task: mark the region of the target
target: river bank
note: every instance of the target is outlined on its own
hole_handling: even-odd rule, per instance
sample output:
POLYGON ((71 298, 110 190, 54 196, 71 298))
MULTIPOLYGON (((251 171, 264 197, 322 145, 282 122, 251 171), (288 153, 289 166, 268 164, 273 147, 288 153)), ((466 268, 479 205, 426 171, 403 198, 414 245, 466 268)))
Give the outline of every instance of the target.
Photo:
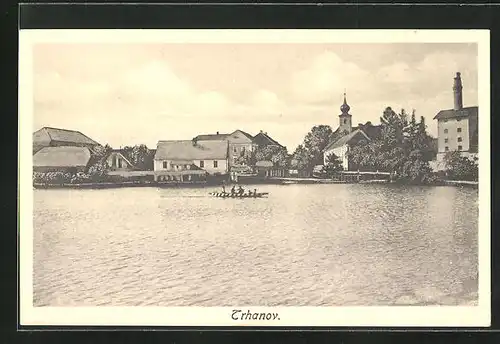
MULTIPOLYGON (((182 188, 216 186, 222 186, 223 182, 194 182, 172 183, 160 183, 152 181, 122 181, 120 182, 105 182, 85 183, 73 184, 69 183, 57 184, 33 183, 33 187, 37 189, 56 189, 60 188, 81 189, 102 189, 132 187, 149 187, 182 188)), ((241 180, 236 184, 243 185, 254 185, 258 184, 267 185, 311 184, 397 184, 386 180, 367 180, 356 182, 343 181, 327 179, 305 178, 277 178, 241 180)), ((452 186, 478 188, 478 182, 470 181, 441 180, 428 185, 433 186, 452 186)))

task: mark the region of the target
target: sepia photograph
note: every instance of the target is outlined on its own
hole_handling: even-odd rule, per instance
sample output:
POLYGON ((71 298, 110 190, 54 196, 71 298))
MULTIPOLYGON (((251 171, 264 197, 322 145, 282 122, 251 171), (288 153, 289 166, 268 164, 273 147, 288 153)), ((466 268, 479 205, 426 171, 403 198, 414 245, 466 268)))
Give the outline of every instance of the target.
POLYGON ((488 326, 490 322, 490 262, 489 31, 313 30, 27 30, 20 32, 19 142, 20 166, 20 312, 22 325, 326 326, 488 326))

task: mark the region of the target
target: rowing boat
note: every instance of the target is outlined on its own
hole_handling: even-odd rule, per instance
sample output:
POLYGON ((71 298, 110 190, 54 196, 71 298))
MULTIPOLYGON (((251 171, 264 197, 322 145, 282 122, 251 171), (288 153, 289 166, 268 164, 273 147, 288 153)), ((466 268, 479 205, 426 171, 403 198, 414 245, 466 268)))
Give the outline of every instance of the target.
POLYGON ((228 198, 261 198, 268 195, 270 193, 265 192, 257 193, 250 193, 252 194, 245 193, 241 194, 235 193, 234 194, 221 192, 211 192, 210 195, 215 197, 228 198))

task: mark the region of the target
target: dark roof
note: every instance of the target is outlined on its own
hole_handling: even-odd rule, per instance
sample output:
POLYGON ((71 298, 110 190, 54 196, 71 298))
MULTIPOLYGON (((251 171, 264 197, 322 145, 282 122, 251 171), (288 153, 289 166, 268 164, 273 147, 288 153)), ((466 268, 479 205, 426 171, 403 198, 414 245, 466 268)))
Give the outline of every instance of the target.
POLYGON ((194 138, 193 139, 193 140, 200 141, 217 140, 217 141, 221 140, 225 140, 230 134, 201 134, 203 135, 199 135, 194 138))
POLYGON ((346 144, 358 134, 362 134, 366 139, 370 140, 370 138, 365 134, 363 130, 359 129, 358 129, 354 131, 353 131, 349 134, 343 136, 336 141, 329 144, 325 149, 325 151, 339 147, 340 147, 346 144))
POLYGON ((476 106, 472 107, 466 107, 459 110, 450 109, 446 110, 442 110, 438 112, 438 114, 433 118, 439 120, 440 120, 459 117, 466 117, 473 116, 477 117, 478 115, 478 108, 479 107, 476 106))
POLYGON ((270 137, 267 133, 261 132, 260 133, 256 135, 253 139, 253 141, 255 144, 264 146, 267 145, 274 145, 282 147, 282 145, 270 137))
POLYGON ((78 167, 87 166, 91 156, 90 150, 85 147, 61 146, 59 147, 45 147, 38 151, 33 157, 33 167, 78 167))
POLYGON ((98 145, 100 144, 91 139, 87 136, 78 131, 65 129, 56 128, 48 127, 44 127, 39 130, 33 134, 34 141, 56 141, 60 142, 81 144, 94 145, 98 145))
POLYGON ((368 122, 364 124, 360 124, 357 126, 352 128, 352 132, 353 131, 360 129, 371 139, 373 139, 378 136, 379 136, 382 131, 382 126, 380 125, 372 125, 371 122, 368 122))
POLYGON ((157 145, 157 150, 155 156, 155 160, 194 160, 217 159, 227 159, 228 155, 228 142, 224 140, 217 141, 213 140, 200 141, 186 140, 181 140, 177 141, 159 141, 157 145))

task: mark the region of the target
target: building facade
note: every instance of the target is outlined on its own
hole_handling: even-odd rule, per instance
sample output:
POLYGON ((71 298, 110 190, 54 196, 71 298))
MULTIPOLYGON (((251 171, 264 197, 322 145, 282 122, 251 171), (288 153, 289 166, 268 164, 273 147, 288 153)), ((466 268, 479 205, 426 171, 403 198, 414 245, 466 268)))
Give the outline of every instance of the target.
POLYGON ((207 140, 203 141, 199 140, 181 140, 179 141, 159 141, 157 147, 154 159, 154 173, 156 181, 170 180, 170 177, 184 181, 188 181, 193 180, 205 175, 226 175, 228 172, 228 142, 225 140, 207 140))
POLYGON ((438 150, 436 159, 438 164, 442 164, 445 156, 448 152, 455 151, 461 152, 461 155, 471 158, 477 156, 478 150, 478 106, 467 107, 463 107, 462 82, 461 75, 458 71, 454 79, 453 90, 453 99, 454 105, 453 109, 442 110, 433 118, 437 120, 438 130, 438 150))

